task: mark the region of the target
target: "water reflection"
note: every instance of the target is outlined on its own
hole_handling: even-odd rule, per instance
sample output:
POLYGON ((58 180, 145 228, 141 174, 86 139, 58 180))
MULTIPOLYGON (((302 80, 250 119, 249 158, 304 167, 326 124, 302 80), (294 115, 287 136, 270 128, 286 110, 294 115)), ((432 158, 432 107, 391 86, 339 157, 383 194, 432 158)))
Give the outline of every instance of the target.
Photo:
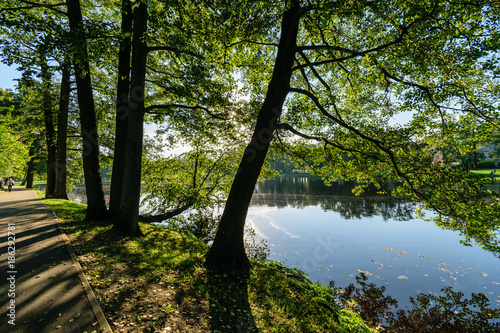
POLYGON ((268 259, 284 262, 286 266, 299 268, 305 271, 311 280, 326 283, 334 279, 340 287, 353 282, 358 272, 366 272, 371 282, 387 287, 387 293, 397 299, 401 307, 409 305, 408 298, 419 293, 439 293, 442 287, 451 286, 457 291, 462 291, 469 298, 471 292, 481 292, 487 295, 493 307, 500 307, 500 260, 479 247, 465 247, 459 243, 462 238, 458 232, 441 229, 434 224, 415 217, 416 203, 377 194, 377 189, 371 187, 360 197, 353 196, 352 191, 356 184, 351 182, 337 183, 329 187, 324 185, 320 179, 303 177, 267 180, 257 185, 248 213, 247 223, 255 229, 257 235, 268 242, 271 251, 268 259))
MULTIPOLYGON (((68 196, 69 200, 79 203, 83 204, 87 204, 87 202, 86 189, 84 185, 77 185, 72 188, 71 191, 68 191, 68 196)), ((107 186, 103 186, 103 188, 106 204, 108 205, 109 201, 110 187, 109 185, 107 186)), ((37 190, 44 191, 45 191, 46 187, 46 185, 36 185, 34 186, 37 190)))
MULTIPOLYGON (((320 178, 312 177, 290 177, 288 178, 273 178, 257 184, 250 206, 260 206, 275 207, 279 209, 288 207, 301 209, 310 206, 319 206, 325 211, 333 211, 339 213, 344 219, 360 219, 366 217, 380 216, 384 221, 390 219, 401 221, 411 220, 417 204, 412 201, 378 194, 379 190, 372 186, 368 187, 361 196, 355 196, 352 191, 356 187, 356 182, 339 182, 327 187, 320 178)), ((395 187, 396 183, 389 183, 383 190, 389 191, 395 187)))

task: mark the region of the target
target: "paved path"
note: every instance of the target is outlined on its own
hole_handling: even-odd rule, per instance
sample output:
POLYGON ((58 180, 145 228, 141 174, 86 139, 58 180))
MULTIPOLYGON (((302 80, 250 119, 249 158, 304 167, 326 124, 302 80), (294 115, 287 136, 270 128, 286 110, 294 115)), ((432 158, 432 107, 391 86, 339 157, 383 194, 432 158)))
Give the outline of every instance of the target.
POLYGON ((66 235, 62 234, 58 221, 53 211, 36 198, 34 191, 15 186, 12 192, 0 192, 0 332, 47 333, 67 333, 99 332, 99 327, 104 326, 107 333, 109 327, 78 264, 67 243, 66 235), (15 245, 15 253, 11 252, 15 245))

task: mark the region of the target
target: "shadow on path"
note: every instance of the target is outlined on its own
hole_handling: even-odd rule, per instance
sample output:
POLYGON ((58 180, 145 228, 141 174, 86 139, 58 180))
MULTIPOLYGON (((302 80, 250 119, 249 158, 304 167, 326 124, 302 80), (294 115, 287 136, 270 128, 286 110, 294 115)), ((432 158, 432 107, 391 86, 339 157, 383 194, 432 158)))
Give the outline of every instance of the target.
POLYGON ((2 264, 0 268, 0 332, 35 332, 39 333, 66 332, 73 333, 99 331, 99 324, 84 288, 77 269, 68 249, 65 236, 59 230, 58 221, 50 208, 37 199, 33 191, 15 186, 12 193, 0 193, 0 257, 2 264))

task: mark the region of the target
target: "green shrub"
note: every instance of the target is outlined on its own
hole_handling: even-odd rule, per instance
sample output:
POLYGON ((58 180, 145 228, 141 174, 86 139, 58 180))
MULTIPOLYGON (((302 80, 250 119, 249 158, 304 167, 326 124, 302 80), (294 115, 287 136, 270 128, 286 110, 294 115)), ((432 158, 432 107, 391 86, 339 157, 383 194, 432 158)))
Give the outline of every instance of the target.
POLYGON ((495 162, 492 160, 482 160, 477 163, 477 168, 480 169, 491 169, 495 168, 495 162))

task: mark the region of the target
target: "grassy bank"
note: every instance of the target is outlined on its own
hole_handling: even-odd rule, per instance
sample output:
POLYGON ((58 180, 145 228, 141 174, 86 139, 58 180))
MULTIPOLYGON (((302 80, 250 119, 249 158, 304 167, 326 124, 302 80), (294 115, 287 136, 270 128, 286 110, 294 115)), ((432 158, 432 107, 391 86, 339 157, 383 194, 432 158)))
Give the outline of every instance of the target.
POLYGON ((491 180, 493 178, 496 180, 500 180, 497 178, 500 178, 500 170, 497 171, 496 169, 481 169, 479 170, 471 170, 471 173, 475 176, 479 177, 483 177, 491 180))
POLYGON ((332 288, 312 283, 298 270, 286 268, 279 264, 269 261, 252 261, 253 269, 249 272, 220 273, 206 270, 203 265, 204 256, 209 247, 191 234, 175 232, 163 227, 146 224, 139 225, 146 236, 139 238, 125 238, 117 236, 111 229, 110 225, 100 222, 83 222, 85 206, 77 203, 56 199, 41 200, 56 211, 74 250, 112 327, 114 332, 371 332, 359 316, 352 312, 336 307, 332 288))

